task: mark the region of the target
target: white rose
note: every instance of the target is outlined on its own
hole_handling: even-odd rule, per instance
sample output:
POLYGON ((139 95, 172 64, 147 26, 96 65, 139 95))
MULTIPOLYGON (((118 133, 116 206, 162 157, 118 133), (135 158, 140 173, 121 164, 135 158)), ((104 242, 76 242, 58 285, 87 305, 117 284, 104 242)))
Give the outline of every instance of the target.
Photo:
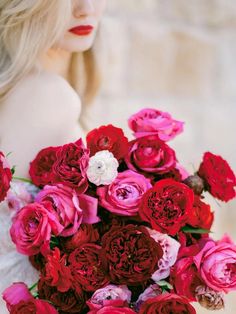
POLYGON ((118 174, 117 167, 118 169, 119 164, 117 160, 112 153, 106 150, 105 150, 97 152, 94 156, 92 156, 89 160, 89 165, 87 170, 87 174, 88 180, 98 186, 101 185, 108 185, 114 181, 118 174))

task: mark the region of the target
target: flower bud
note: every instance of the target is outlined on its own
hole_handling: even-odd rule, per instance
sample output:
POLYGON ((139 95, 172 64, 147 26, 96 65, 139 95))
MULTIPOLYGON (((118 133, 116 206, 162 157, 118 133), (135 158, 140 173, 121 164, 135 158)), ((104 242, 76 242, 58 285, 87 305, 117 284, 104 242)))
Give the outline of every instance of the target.
POLYGON ((199 302, 201 306, 209 310, 219 310, 224 308, 224 296, 222 292, 215 291, 210 288, 206 286, 198 286, 195 291, 196 291, 196 298, 198 302, 199 302))
POLYGON ((203 192, 204 188, 204 182, 202 178, 201 178, 196 174, 190 176, 183 181, 183 183, 190 187, 194 192, 194 194, 200 195, 203 192))

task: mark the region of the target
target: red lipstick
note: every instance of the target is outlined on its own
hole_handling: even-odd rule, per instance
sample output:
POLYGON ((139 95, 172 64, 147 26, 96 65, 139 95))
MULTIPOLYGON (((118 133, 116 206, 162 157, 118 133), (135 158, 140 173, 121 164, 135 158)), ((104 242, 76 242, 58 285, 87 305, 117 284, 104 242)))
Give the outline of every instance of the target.
POLYGON ((94 27, 90 25, 80 25, 82 26, 78 26, 70 29, 69 32, 70 32, 76 35, 81 36, 85 36, 91 33, 94 27))

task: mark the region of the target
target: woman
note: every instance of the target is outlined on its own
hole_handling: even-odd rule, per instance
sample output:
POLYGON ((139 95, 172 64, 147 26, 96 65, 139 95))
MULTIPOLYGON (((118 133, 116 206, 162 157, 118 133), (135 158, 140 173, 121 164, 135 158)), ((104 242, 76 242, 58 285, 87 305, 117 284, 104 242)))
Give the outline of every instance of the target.
MULTIPOLYGON (((81 101, 76 91, 79 86, 83 91, 83 101, 88 101, 94 93, 97 85, 96 74, 93 67, 93 57, 91 48, 98 28, 99 22, 106 5, 106 0, 1 0, 0 5, 0 144, 0 150, 6 153, 11 152, 8 159, 11 165, 16 165, 16 176, 27 177, 29 163, 40 149, 47 146, 54 146, 73 141, 82 136, 82 129, 78 123, 81 107, 81 101), (83 84, 79 84, 82 74, 83 84)), ((37 280, 37 275, 29 263, 27 257, 17 254, 8 234, 11 220, 9 210, 4 202, 0 206, 0 293, 13 282, 24 281, 30 285, 37 280)), ((0 308, 1 314, 7 313, 5 305, 1 299, 0 308)))

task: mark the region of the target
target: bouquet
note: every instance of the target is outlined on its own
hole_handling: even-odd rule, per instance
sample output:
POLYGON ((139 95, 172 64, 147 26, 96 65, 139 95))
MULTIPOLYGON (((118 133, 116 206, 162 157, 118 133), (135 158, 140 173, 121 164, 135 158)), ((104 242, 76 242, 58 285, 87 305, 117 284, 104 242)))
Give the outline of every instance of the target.
POLYGON ((205 153, 196 173, 190 174, 179 164, 175 152, 167 143, 183 131, 183 123, 172 118, 170 114, 153 109, 144 109, 129 118, 128 123, 135 137, 130 142, 121 129, 112 125, 102 126, 89 132, 86 138, 87 146, 81 140, 58 147, 48 147, 41 150, 29 166, 30 183, 23 184, 12 179, 12 173, 3 154, 0 155, 0 177, 1 183, 0 200, 6 199, 10 207, 15 211, 10 232, 12 240, 19 252, 28 256, 33 266, 39 270, 39 281, 29 288, 23 283, 14 283, 4 291, 3 296, 10 314, 21 313, 60 314, 73 313, 108 314, 196 313, 192 302, 198 302, 210 311, 224 308, 224 294, 236 289, 236 246, 227 234, 220 240, 211 239, 211 229, 215 214, 204 198, 206 191, 219 200, 227 202, 235 197, 236 178, 228 163, 221 157, 210 152, 205 153), (10 184, 15 186, 14 190, 9 188, 10 184))

